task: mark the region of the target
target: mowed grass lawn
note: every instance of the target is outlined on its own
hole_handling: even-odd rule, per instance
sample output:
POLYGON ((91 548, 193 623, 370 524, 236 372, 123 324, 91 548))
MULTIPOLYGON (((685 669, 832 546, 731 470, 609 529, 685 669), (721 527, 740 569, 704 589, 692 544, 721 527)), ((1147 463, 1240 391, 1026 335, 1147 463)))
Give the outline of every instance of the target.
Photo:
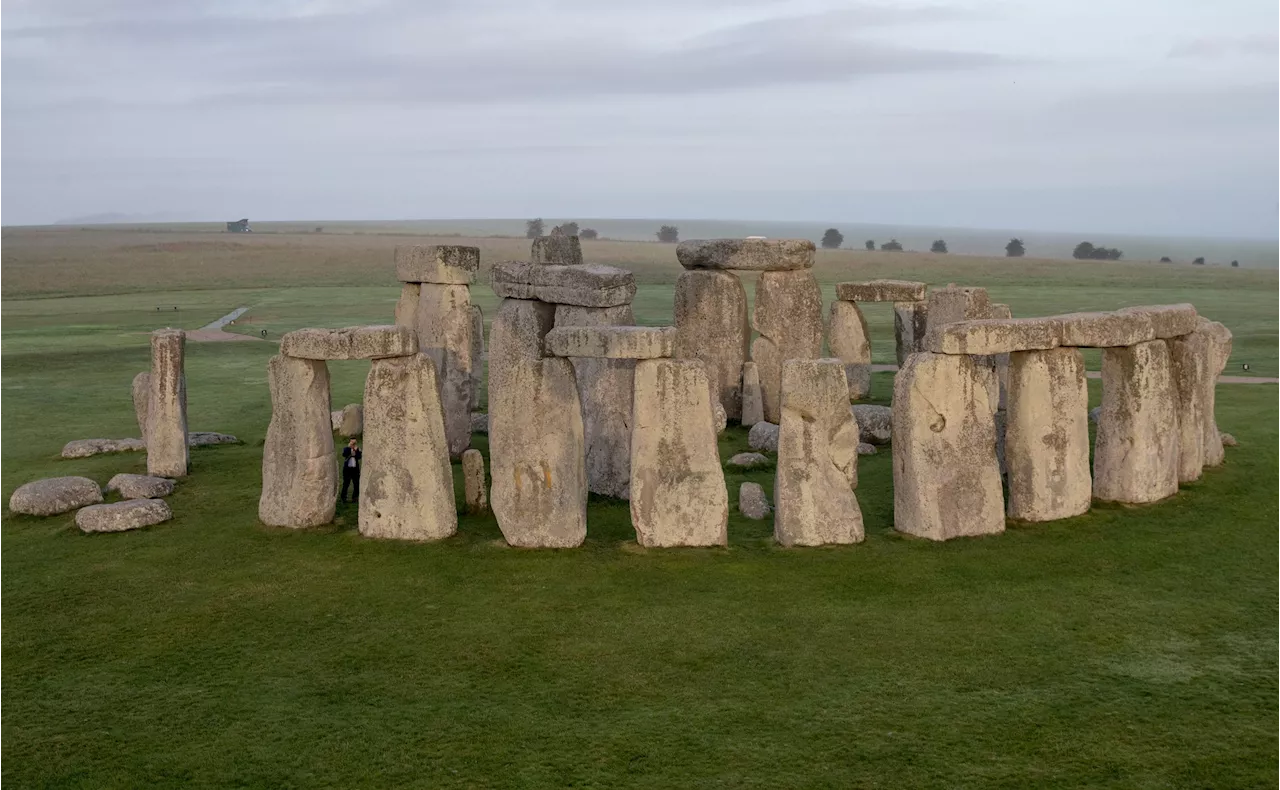
MULTIPOLYGON (((1225 463, 1166 502, 1140 508, 1097 505, 1087 516, 1040 526, 1012 525, 1004 535, 935 545, 893 533, 890 453, 861 458, 859 492, 868 540, 855 547, 783 550, 772 545, 770 524, 731 515, 728 549, 646 551, 636 546, 626 503, 592 500, 587 544, 577 551, 533 552, 507 549, 492 518, 460 516, 458 536, 433 545, 362 540, 349 507, 331 528, 293 532, 257 524, 261 447, 270 411, 264 367, 275 346, 261 342, 188 344, 190 427, 236 433, 245 444, 194 450, 192 473, 170 500, 176 515, 170 523, 123 535, 81 536, 70 518, 3 517, 3 780, 15 787, 975 787, 1274 787, 1277 779, 1277 411, 1274 385, 1220 385, 1218 422, 1241 440, 1225 463)), ((389 268, 331 288, 303 264, 239 288, 206 261, 207 279, 146 284, 114 253, 40 265, 81 267, 83 276, 61 278, 74 293, 32 300, 29 274, 9 275, 25 254, 5 230, 3 348, 3 495, 32 478, 81 473, 104 483, 113 473, 145 470, 140 453, 64 461, 56 453, 71 438, 136 435, 128 384, 148 363, 146 332, 166 322, 193 329, 243 304, 254 307, 240 331, 357 323, 389 320, 396 290, 389 268), (105 296, 97 278, 118 283, 118 295, 105 296)), ((1070 264, 1041 288, 1030 282, 1021 263, 956 261, 957 282, 987 285, 1019 315, 1187 299, 1237 331, 1237 349, 1275 362, 1275 273, 1241 288, 1230 270, 1159 269, 1191 277, 1108 288, 1070 264)), ((647 323, 669 322, 670 286, 654 275, 641 291, 636 312, 647 323)), ((367 363, 333 363, 335 404, 359 400, 367 363)), ((772 488, 772 469, 727 474, 732 500, 744 479, 772 488)), ((883 362, 893 353, 878 307, 869 311, 883 362)), ((721 440, 723 457, 746 448, 745 431, 734 428, 721 440)), ((887 403, 892 376, 876 375, 874 399, 887 403)))

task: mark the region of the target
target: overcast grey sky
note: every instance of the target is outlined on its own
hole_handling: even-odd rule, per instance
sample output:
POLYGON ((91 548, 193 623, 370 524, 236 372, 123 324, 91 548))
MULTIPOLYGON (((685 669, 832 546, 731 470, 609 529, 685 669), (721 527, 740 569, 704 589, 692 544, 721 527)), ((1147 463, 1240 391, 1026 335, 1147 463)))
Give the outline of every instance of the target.
POLYGON ((3 223, 24 225, 107 211, 208 219, 372 219, 550 216, 732 218, 861 222, 1163 234, 1277 236, 1277 5, 1275 0, 1059 0, 921 3, 746 0, 526 1, 487 0, 6 0, 3 5, 3 223))

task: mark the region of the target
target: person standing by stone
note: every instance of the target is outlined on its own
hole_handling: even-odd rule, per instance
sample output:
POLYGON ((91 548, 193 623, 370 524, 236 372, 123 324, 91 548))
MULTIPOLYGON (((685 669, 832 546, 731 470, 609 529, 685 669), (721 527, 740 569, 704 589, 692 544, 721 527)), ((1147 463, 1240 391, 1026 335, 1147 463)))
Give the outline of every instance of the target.
POLYGON ((360 471, 362 459, 362 452, 356 439, 352 438, 342 452, 343 459, 342 466, 342 485, 340 498, 343 503, 347 502, 349 486, 352 491, 352 497, 351 502, 359 502, 360 471))

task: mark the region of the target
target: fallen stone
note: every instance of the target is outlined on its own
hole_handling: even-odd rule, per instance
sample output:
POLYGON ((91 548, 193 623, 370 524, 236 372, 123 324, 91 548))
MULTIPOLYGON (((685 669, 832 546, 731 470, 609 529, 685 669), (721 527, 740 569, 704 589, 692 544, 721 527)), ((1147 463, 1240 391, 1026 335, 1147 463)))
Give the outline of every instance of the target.
POLYGON ((1089 460, 1088 397, 1083 356, 1074 348, 1012 352, 1009 367, 1009 395, 1004 446, 1008 483, 1008 517, 1025 521, 1044 522, 1076 516, 1089 511, 1092 493, 1089 460))
POLYGON ((129 474, 121 474, 112 477, 105 488, 107 493, 117 492, 124 499, 130 500, 139 499, 151 499, 167 496, 173 493, 175 484, 173 479, 145 475, 129 474))
POLYGON ((821 289, 810 271, 767 271, 761 274, 757 283, 752 325, 759 335, 751 345, 751 357, 758 367, 761 382, 765 419, 775 423, 780 420, 782 363, 791 359, 812 359, 821 356, 824 330, 821 289))
POLYGON ((740 423, 743 427, 749 428, 760 422, 764 422, 763 403, 758 368, 754 362, 747 361, 742 364, 742 386, 741 393, 742 409, 740 423))
POLYGON ((901 366, 909 354, 924 351, 923 344, 927 329, 928 302, 894 302, 895 343, 896 363, 901 366))
POLYGON ((830 308, 828 344, 832 354, 840 359, 844 365, 850 398, 857 401, 870 395, 871 372, 871 350, 865 317, 857 304, 851 301, 833 301, 830 308))
POLYGON ((298 528, 328 524, 334 517, 337 489, 337 472, 332 431, 327 429, 326 417, 330 412, 330 379, 327 364, 323 360, 301 359, 282 355, 273 356, 268 363, 268 376, 272 405, 272 415, 263 448, 263 485, 259 505, 259 518, 265 525, 298 528))
POLYGON ((722 434, 727 428, 728 421, 727 412, 719 402, 712 401, 713 421, 713 425, 717 435, 722 434))
POLYGON ((579 236, 554 233, 548 236, 541 236, 534 239, 531 246, 531 262, 540 265, 583 265, 583 257, 579 236))
POLYGON ((150 371, 144 371, 136 375, 132 382, 131 392, 135 415, 138 424, 140 435, 145 443, 150 400, 150 371))
POLYGON ((464 484, 464 500, 468 514, 479 515, 487 514, 489 509, 484 459, 479 450, 473 448, 465 451, 462 455, 461 462, 464 484))
POLYGON ((740 485, 738 504, 739 511, 748 518, 754 520, 762 520, 768 518, 772 512, 772 508, 763 489, 758 483, 745 482, 740 485))
POLYGON ((487 434, 489 431, 489 414, 482 412, 473 412, 471 416, 471 428, 473 433, 487 434))
POLYGON ((480 264, 480 252, 478 248, 466 246, 396 246, 394 256, 398 280, 404 283, 424 283, 466 285, 473 283, 480 264))
POLYGON ((542 265, 533 263, 512 261, 494 264, 491 275, 491 288, 499 297, 541 301, 554 304, 566 304, 590 307, 613 307, 632 303, 636 289, 633 274, 627 270, 601 265, 542 265))
POLYGON ((631 468, 631 516, 639 544, 648 547, 727 545, 728 498, 714 431, 710 384, 704 365, 698 360, 649 359, 636 362, 631 468))
POLYGON ((75 440, 69 442, 62 448, 61 457, 69 459, 89 457, 97 454, 147 450, 147 445, 143 440, 132 438, 124 438, 122 439, 97 439, 75 440))
POLYGON ((286 333, 281 339, 280 353, 291 358, 313 360, 345 360, 385 358, 412 355, 418 352, 418 336, 411 328, 403 326, 381 325, 353 327, 340 329, 306 328, 286 333))
POLYGON ((188 434, 188 445, 191 447, 225 444, 234 444, 239 443, 238 438, 232 435, 215 432, 192 432, 188 434))
POLYGON ((1191 482, 1202 477, 1205 458, 1205 419, 1205 396, 1212 383, 1209 378, 1210 354, 1210 339, 1204 331, 1196 331, 1190 334, 1167 340, 1172 366, 1172 375, 1177 402, 1178 438, 1179 452, 1178 475, 1179 483, 1191 482))
POLYGON ((365 424, 358 520, 359 532, 366 537, 420 541, 444 539, 456 533, 457 519, 449 452, 434 363, 425 353, 407 357, 377 359, 371 365, 364 392, 365 424))
POLYGON ((1220 434, 1222 443, 1225 447, 1235 447, 1239 446, 1238 440, 1231 434, 1225 432, 1220 434))
POLYGON ((1124 314, 1135 314, 1143 316, 1151 327, 1152 339, 1168 339, 1189 334, 1195 331, 1198 325, 1198 317, 1194 306, 1188 303, 1183 304, 1150 306, 1136 306, 1123 308, 1117 312, 1124 314))
POLYGON ((1096 431, 1093 485, 1095 497, 1101 500, 1136 504, 1154 502, 1176 494, 1178 488, 1179 444, 1177 397, 1172 377, 1171 359, 1166 341, 1154 340, 1123 348, 1105 348, 1102 357, 1102 409, 1096 431))
POLYGON ((634 360, 672 357, 676 332, 674 327, 610 326, 561 326, 557 320, 557 326, 546 336, 546 354, 553 356, 634 360))
POLYGON ((168 477, 181 477, 187 474, 189 463, 184 362, 186 333, 179 329, 162 329, 152 332, 150 340, 152 357, 147 431, 147 470, 150 475, 168 477))
POLYGON ((747 309, 747 296, 740 279, 732 273, 719 271, 691 270, 682 272, 675 285, 674 312, 676 335, 672 356, 677 359, 699 359, 707 365, 712 387, 718 392, 718 399, 729 417, 737 419, 743 415, 743 393, 740 388, 747 355, 750 332, 747 309))
POLYGON ((691 240, 680 243, 676 251, 678 261, 686 269, 705 269, 759 271, 787 271, 813 268, 815 257, 815 245, 811 241, 799 239, 713 239, 709 240, 691 240))
POLYGON ((1025 318, 1021 319, 986 319, 959 321, 946 326, 937 334, 928 337, 925 344, 926 350, 934 353, 988 355, 1005 354, 1018 351, 1040 350, 1056 348, 1059 343, 1059 330, 1053 318, 1025 318))
POLYGON ((478 305, 472 304, 470 308, 472 323, 470 339, 471 345, 470 353, 471 359, 471 398, 470 407, 472 411, 478 410, 480 406, 480 396, 484 381, 484 353, 485 349, 484 330, 484 319, 482 310, 478 305))
POLYGON ((1141 312, 1118 312, 1094 312, 1076 313, 1054 316, 1060 328, 1060 345, 1071 347, 1126 347, 1153 340, 1154 332, 1151 315, 1141 312))
POLYGON ((878 453, 878 450, 876 446, 868 443, 859 443, 857 447, 857 453, 861 456, 874 455, 878 453))
POLYGON ((75 516, 76 524, 83 533, 104 533, 128 531, 164 522, 172 518, 172 513, 168 504, 160 499, 134 499, 115 503, 91 505, 78 510, 75 516))
POLYGON ((759 453, 744 453, 733 454, 727 462, 729 466, 744 468, 749 468, 769 463, 768 457, 759 453))
POLYGON ((1225 459, 1221 437, 1216 422, 1216 384, 1219 376, 1225 368, 1231 355, 1232 347, 1232 333, 1222 324, 1201 318, 1197 329, 1207 334, 1209 340, 1208 375, 1203 399, 1204 407, 1204 465, 1209 466, 1217 466, 1223 463, 1225 459))
POLYGON ((996 447, 994 370, 973 357, 923 352, 910 356, 895 378, 893 405, 893 443, 894 528, 900 532, 936 540, 1003 532, 1004 528, 1004 501, 996 447))
POLYGON ((449 285, 422 283, 415 327, 419 348, 434 363, 450 458, 457 459, 470 445, 470 416, 472 401, 473 320, 469 288, 464 285, 449 285))
POLYGON ((892 407, 880 405, 866 404, 854 404, 849 408, 858 426, 860 436, 862 441, 874 445, 889 445, 892 439, 893 413, 892 407))
POLYGON ((836 284, 836 300, 855 302, 923 302, 926 298, 927 284, 922 282, 891 280, 875 280, 866 282, 846 282, 836 284))
POLYGON ((783 398, 775 486, 775 538, 782 546, 810 546, 861 542, 864 537, 863 517, 853 489, 857 488, 857 462, 858 428, 848 408, 849 396, 842 362, 836 359, 792 359, 784 362, 782 385, 783 398))
POLYGON ((363 432, 363 405, 353 403, 345 406, 340 412, 341 417, 337 431, 340 436, 347 438, 361 436, 363 432))
POLYGON ((99 485, 89 478, 74 476, 42 479, 26 483, 15 490, 9 499, 9 510, 15 513, 38 516, 56 515, 104 501, 99 485))
POLYGON ((779 425, 762 421, 754 424, 749 432, 748 441, 750 449, 776 452, 778 445, 779 425))
POLYGON ((1096 424, 1100 416, 1101 412, 1101 406, 1093 408, 1089 410, 1089 421, 1096 424))

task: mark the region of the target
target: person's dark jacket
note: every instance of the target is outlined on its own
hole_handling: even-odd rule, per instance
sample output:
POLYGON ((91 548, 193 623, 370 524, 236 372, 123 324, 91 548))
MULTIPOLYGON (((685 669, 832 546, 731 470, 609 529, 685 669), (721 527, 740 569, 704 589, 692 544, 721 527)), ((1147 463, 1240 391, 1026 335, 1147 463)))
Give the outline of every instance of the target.
POLYGON ((343 448, 342 457, 343 455, 343 462, 342 467, 345 471, 348 467, 347 463, 353 452, 356 460, 355 470, 358 472, 360 468, 362 456, 362 451, 358 448, 353 451, 351 447, 348 446, 343 448))

